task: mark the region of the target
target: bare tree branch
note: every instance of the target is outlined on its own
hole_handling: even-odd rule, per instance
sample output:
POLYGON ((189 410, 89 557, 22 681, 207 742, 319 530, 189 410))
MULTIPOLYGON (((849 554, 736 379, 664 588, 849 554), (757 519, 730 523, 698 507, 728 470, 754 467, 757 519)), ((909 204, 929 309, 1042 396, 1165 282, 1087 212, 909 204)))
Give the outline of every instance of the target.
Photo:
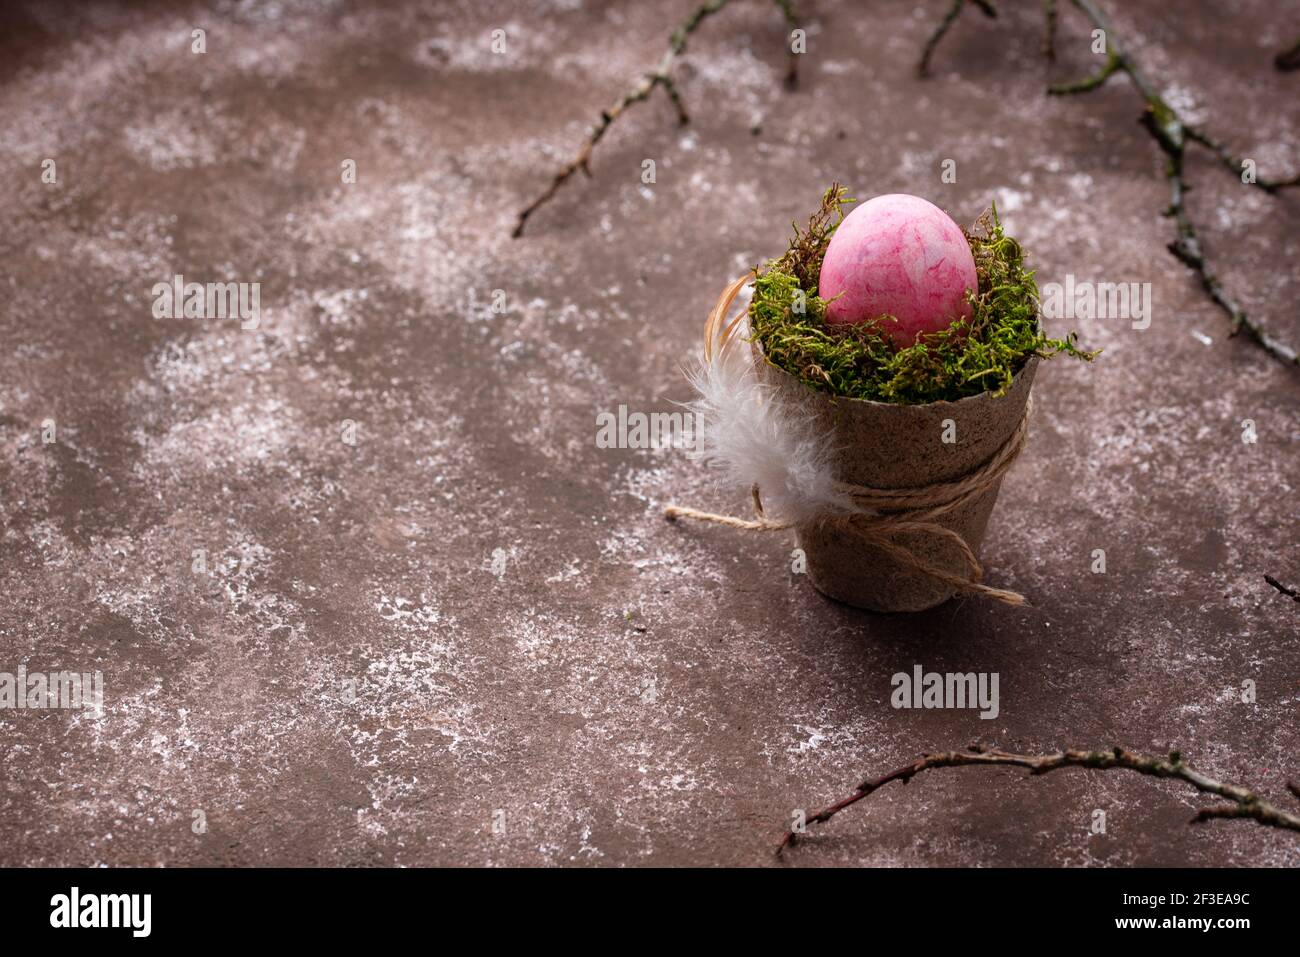
POLYGON ((516 226, 512 234, 515 239, 521 236, 528 218, 541 206, 551 199, 566 182, 580 169, 590 178, 589 162, 592 151, 613 122, 630 106, 646 100, 656 87, 663 87, 677 110, 679 121, 683 125, 689 122, 689 117, 669 73, 677 58, 685 49, 687 40, 704 19, 725 7, 729 0, 709 0, 695 10, 671 36, 668 48, 655 70, 647 74, 609 108, 603 111, 576 158, 558 172, 547 189, 519 213, 516 226))
MULTIPOLYGON (((1188 137, 1213 152, 1225 167, 1239 177, 1246 171, 1245 162, 1231 154, 1227 148, 1198 127, 1186 125, 1185 130, 1188 137)), ((1272 180, 1260 177, 1251 180, 1247 183, 1270 193, 1276 193, 1282 189, 1300 185, 1300 174, 1283 180, 1272 180)))
MULTIPOLYGON (((922 77, 930 76, 930 63, 933 52, 948 31, 959 17, 965 5, 966 0, 953 0, 950 8, 926 42, 917 66, 917 74, 922 77)), ((991 0, 971 0, 988 18, 997 18, 997 11, 991 0)))
MULTIPOLYGON (((1294 589, 1284 585, 1269 575, 1264 576, 1266 582, 1282 594, 1292 598, 1295 602, 1300 602, 1300 592, 1294 589)), ((1300 798, 1300 793, 1296 795, 1300 798)))
POLYGON ((1112 52, 1101 69, 1092 75, 1080 81, 1074 83, 1050 85, 1047 92, 1052 95, 1066 95, 1089 92, 1100 87, 1116 72, 1121 69, 1121 59, 1112 52))
MULTIPOLYGON (((786 86, 790 89, 794 89, 798 82, 798 63, 799 55, 794 50, 792 42, 789 47, 787 74, 785 80, 786 86)), ((782 13, 793 36, 793 31, 799 28, 800 24, 795 12, 792 0, 775 0, 776 4, 782 13)))
MULTIPOLYGON (((730 0, 708 0, 694 10, 691 14, 671 35, 668 48, 655 69, 642 78, 601 114, 575 158, 556 173, 548 187, 519 213, 512 237, 520 237, 530 216, 549 200, 580 170, 587 176, 592 176, 589 164, 592 151, 612 124, 628 107, 647 100, 655 88, 662 88, 675 107, 680 125, 689 124, 689 117, 671 72, 676 61, 684 52, 689 38, 705 19, 726 7, 730 0)), ((799 25, 793 7, 793 0, 773 0, 793 29, 799 25)), ((792 49, 785 83, 792 87, 797 83, 797 57, 792 49)))
MULTIPOLYGON (((1300 818, 1282 810, 1263 800, 1247 788, 1214 780, 1190 768, 1176 750, 1164 758, 1143 757, 1118 747, 1108 751, 1067 750, 1043 755, 1014 754, 997 749, 972 746, 966 750, 926 755, 915 762, 880 776, 864 780, 847 796, 807 818, 806 825, 820 824, 894 780, 905 783, 918 774, 935 768, 977 766, 1005 766, 1027 768, 1033 777, 1068 767, 1078 767, 1094 770, 1126 770, 1150 777, 1175 779, 1185 782, 1199 792, 1213 794, 1228 800, 1230 804, 1201 810, 1189 823, 1197 823, 1216 818, 1250 818, 1263 825, 1300 832, 1300 818)), ((801 834, 789 829, 776 849, 777 856, 800 839, 801 834)), ((1300 798, 1300 791, 1290 785, 1293 794, 1300 798)))
MULTIPOLYGON (((1167 156, 1166 171, 1171 197, 1165 213, 1175 221, 1176 238, 1168 245, 1170 252, 1196 273, 1206 294, 1228 315, 1231 335, 1243 334, 1273 357, 1293 367, 1300 367, 1300 356, 1293 347, 1278 340, 1251 319, 1234 296, 1226 290, 1212 270, 1198 238, 1196 226, 1184 202, 1188 186, 1184 176, 1184 157, 1189 140, 1211 151, 1224 167, 1241 177, 1243 182, 1275 195, 1283 189, 1300 185, 1300 174, 1281 180, 1245 176, 1246 164, 1204 130, 1189 123, 1164 98, 1129 52, 1121 44, 1109 21, 1093 0, 1070 0, 1104 34, 1107 60, 1098 72, 1078 82, 1048 87, 1049 94, 1058 95, 1088 93, 1101 87, 1114 73, 1125 72, 1147 105, 1141 122, 1167 156)), ((922 53, 922 67, 927 64, 933 49, 960 12, 963 0, 956 0, 922 53)), ((1054 38, 1056 12, 1054 0, 1045 0, 1046 37, 1054 38)), ((1044 50, 1049 53, 1055 42, 1045 38, 1044 50)))

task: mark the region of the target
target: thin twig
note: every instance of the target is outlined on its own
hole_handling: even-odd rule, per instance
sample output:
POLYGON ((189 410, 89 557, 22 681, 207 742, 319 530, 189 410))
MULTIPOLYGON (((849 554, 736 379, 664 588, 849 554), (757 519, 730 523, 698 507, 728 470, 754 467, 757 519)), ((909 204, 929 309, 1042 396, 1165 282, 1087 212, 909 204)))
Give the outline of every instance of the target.
POLYGON ((541 206, 551 199, 566 182, 580 169, 590 178, 589 160, 593 149, 616 119, 630 106, 646 100, 656 87, 662 87, 677 110, 680 124, 685 125, 690 121, 679 93, 669 73, 677 58, 684 50, 688 38, 706 18, 724 8, 730 0, 710 0, 695 9, 670 37, 669 46, 655 70, 647 74, 609 108, 603 111, 577 156, 557 173, 548 188, 518 214, 517 223, 512 235, 515 239, 521 236, 528 218, 541 206))
MULTIPOLYGON (((676 109, 680 126, 689 124, 689 115, 671 73, 676 61, 685 51, 688 39, 706 18, 726 7, 730 0, 708 0, 695 9, 670 37, 668 48, 655 69, 645 75, 610 107, 603 111, 575 158, 556 173, 548 187, 519 213, 512 235, 515 239, 522 235, 527 221, 534 212, 547 202, 580 170, 587 176, 591 177, 590 158, 593 150, 612 124, 628 107, 647 100, 655 88, 662 88, 676 109)), ((792 0, 773 0, 793 29, 798 26, 792 0)), ((786 79, 787 85, 794 86, 797 81, 797 57, 792 48, 786 79)))
MULTIPOLYGON (((1185 127, 1188 138, 1193 140, 1213 152, 1223 165, 1237 176, 1242 176, 1246 169, 1245 162, 1231 154, 1225 146, 1198 127, 1187 125, 1185 127)), ((1283 180, 1274 180, 1258 177, 1246 182, 1270 193, 1276 193, 1282 189, 1300 185, 1300 174, 1283 180)))
MULTIPOLYGON (((918 773, 937 768, 972 766, 1006 766, 1027 768, 1033 777, 1071 766, 1097 770, 1122 769, 1157 778, 1170 778, 1184 781, 1199 792, 1218 795, 1232 803, 1200 811, 1189 823, 1198 823, 1215 818, 1251 818, 1259 824, 1300 832, 1300 818, 1263 801, 1253 791, 1240 786, 1222 783, 1200 774, 1184 764, 1178 751, 1172 752, 1165 758, 1152 758, 1134 754, 1118 747, 1108 751, 1067 750, 1045 755, 1012 754, 998 749, 973 746, 966 750, 927 755, 913 763, 880 776, 862 781, 851 794, 807 818, 806 825, 824 823, 836 814, 893 781, 907 782, 918 773)), ((800 839, 801 832, 786 831, 776 851, 777 856, 800 839)), ((1293 794, 1300 798, 1300 791, 1289 785, 1293 794)))
POLYGON ((964 0, 953 0, 947 12, 927 41, 923 48, 921 56, 917 66, 917 73, 919 77, 926 77, 930 75, 930 60, 935 49, 943 37, 958 18, 964 6, 964 0))
MULTIPOLYGON (((917 74, 921 77, 926 77, 930 75, 930 60, 935 49, 943 37, 959 17, 965 4, 965 0, 953 0, 952 4, 942 20, 928 39, 923 49, 922 54, 917 66, 917 74)), ((997 18, 997 11, 991 0, 971 0, 988 18, 997 18)))
MULTIPOLYGON (((785 78, 786 88, 793 89, 797 87, 798 79, 798 65, 799 55, 794 51, 793 42, 789 42, 789 48, 787 73, 785 78)), ((774 0, 785 18, 791 32, 790 40, 792 41, 794 31, 801 26, 794 9, 793 0, 774 0)))
MULTIPOLYGON (((1223 166, 1241 177, 1242 182, 1274 195, 1286 188, 1300 185, 1300 174, 1283 180, 1244 176, 1245 163, 1204 130, 1187 122, 1164 98, 1129 52, 1121 45, 1106 16, 1092 0, 1070 0, 1104 34, 1107 57, 1105 64, 1095 73, 1077 82, 1048 86, 1049 95, 1081 94, 1096 90, 1117 72, 1126 73, 1146 104, 1142 122, 1166 156, 1166 177, 1169 183, 1170 201, 1165 213, 1175 221, 1176 238, 1167 245, 1172 254, 1196 273, 1208 297, 1228 315, 1232 336, 1242 333, 1272 356, 1289 365, 1300 367, 1300 358, 1293 347, 1274 338, 1251 319, 1233 295, 1225 289, 1212 270, 1198 238, 1196 226, 1183 200, 1189 188, 1184 176, 1184 157, 1189 140, 1211 151, 1223 166)), ((922 65, 927 64, 934 47, 961 11, 961 0, 957 0, 922 52, 922 65)), ((1045 5, 1046 37, 1055 37, 1055 0, 1047 0, 1045 5)), ((1045 37, 1044 48, 1047 53, 1054 44, 1045 37)))
MULTIPOLYGON (((1295 602, 1300 602, 1300 592, 1282 584, 1277 580, 1266 574, 1264 577, 1266 582, 1282 594, 1292 598, 1295 602)), ((1296 796, 1300 797, 1300 793, 1296 796)))
POLYGON ((1077 82, 1064 84, 1056 84, 1048 86, 1048 93, 1052 95, 1067 95, 1090 92, 1100 87, 1116 72, 1122 68, 1122 62, 1119 56, 1112 52, 1108 57, 1106 63, 1096 73, 1077 82))

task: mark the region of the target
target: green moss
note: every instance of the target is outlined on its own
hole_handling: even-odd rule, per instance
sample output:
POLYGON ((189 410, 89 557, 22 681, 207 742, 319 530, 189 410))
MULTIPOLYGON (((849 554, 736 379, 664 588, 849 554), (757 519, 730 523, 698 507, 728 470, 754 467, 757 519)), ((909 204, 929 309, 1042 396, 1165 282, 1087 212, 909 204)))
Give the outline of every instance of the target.
POLYGON ((979 275, 979 293, 968 294, 973 308, 972 319, 955 322, 950 328, 922 336, 914 345, 897 350, 881 332, 882 322, 830 326, 826 321, 826 302, 817 296, 821 264, 828 243, 851 201, 837 184, 828 190, 805 231, 796 226, 787 252, 756 270, 755 289, 749 309, 751 331, 769 361, 815 389, 852 398, 908 404, 955 400, 987 391, 1001 395, 1031 355, 1046 358, 1062 353, 1090 361, 1099 353, 1078 350, 1073 332, 1064 339, 1046 338, 1039 325, 1038 291, 1031 272, 1024 267, 1020 244, 1005 234, 994 209, 981 216, 974 233, 967 232, 979 275))

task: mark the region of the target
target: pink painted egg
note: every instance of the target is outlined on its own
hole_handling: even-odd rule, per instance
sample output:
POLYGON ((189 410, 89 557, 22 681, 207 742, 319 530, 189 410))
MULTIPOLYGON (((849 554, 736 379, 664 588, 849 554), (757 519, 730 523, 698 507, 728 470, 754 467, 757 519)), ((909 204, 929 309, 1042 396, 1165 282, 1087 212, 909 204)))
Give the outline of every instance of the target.
POLYGON ((914 344, 920 334, 945 328, 958 318, 970 318, 972 310, 966 299, 967 290, 977 291, 978 280, 972 251, 960 228, 944 211, 922 198, 906 194, 888 194, 875 197, 853 209, 837 228, 828 245, 820 273, 819 296, 828 301, 827 322, 834 324, 861 323, 892 315, 898 322, 882 322, 882 331, 899 348, 914 344))

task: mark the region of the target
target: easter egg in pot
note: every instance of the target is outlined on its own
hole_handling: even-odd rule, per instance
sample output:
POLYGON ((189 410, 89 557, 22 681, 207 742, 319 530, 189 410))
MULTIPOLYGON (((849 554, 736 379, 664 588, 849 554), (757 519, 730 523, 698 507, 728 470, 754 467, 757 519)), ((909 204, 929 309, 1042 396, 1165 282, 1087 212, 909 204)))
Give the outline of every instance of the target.
POLYGON ((1060 352, 1089 361, 1096 355, 1076 348, 1074 335, 1049 339, 1039 320, 1037 289, 1020 244, 1006 235, 994 209, 979 216, 968 234, 933 204, 911 195, 881 195, 847 213, 845 189, 833 183, 803 229, 796 228, 786 251, 726 286, 705 322, 705 345, 695 383, 701 396, 693 405, 712 437, 707 458, 736 489, 753 499, 754 521, 672 504, 664 514, 757 531, 795 530, 798 570, 824 596, 858 608, 888 613, 924 611, 962 593, 1014 605, 1025 601, 1019 592, 986 584, 978 554, 1005 474, 1027 443, 1031 389, 1038 363, 1060 352), (729 318, 736 296, 751 279, 754 291, 743 317, 729 318))
POLYGON ((849 213, 830 238, 821 267, 818 294, 827 301, 826 320, 831 325, 880 322, 880 330, 898 349, 913 345, 919 336, 946 328, 958 319, 970 320, 973 312, 966 293, 978 290, 978 277, 970 244, 960 227, 942 209, 919 197, 906 194, 884 194, 862 204, 849 213))

